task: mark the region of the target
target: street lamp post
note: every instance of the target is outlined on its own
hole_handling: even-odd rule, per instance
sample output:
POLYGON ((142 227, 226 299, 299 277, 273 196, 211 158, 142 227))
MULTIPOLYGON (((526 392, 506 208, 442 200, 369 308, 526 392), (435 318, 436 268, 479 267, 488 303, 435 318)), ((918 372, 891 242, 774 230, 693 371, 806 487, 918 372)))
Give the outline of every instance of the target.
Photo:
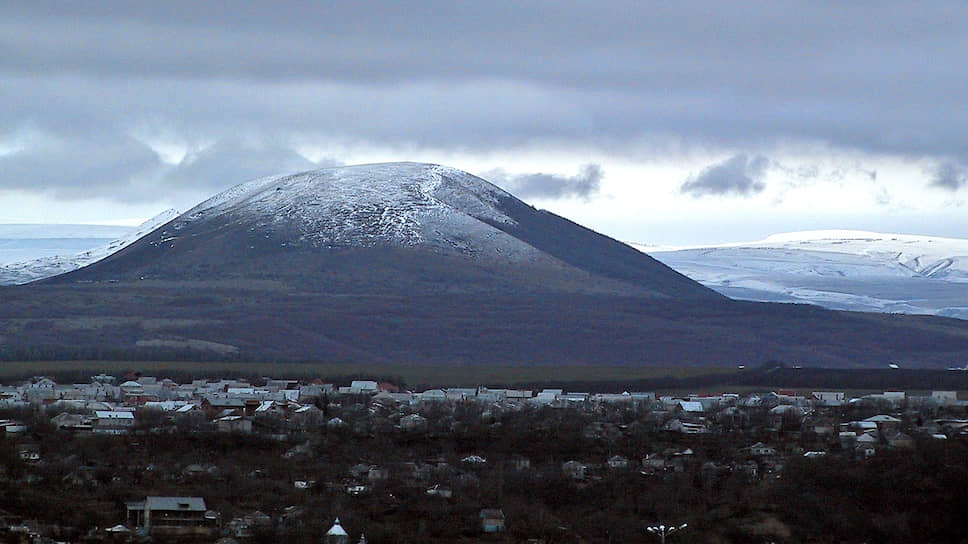
POLYGON ((661 544, 665 544, 666 537, 687 527, 686 522, 678 526, 666 526, 661 524, 656 526, 651 526, 647 527, 647 531, 658 536, 660 539, 661 544))

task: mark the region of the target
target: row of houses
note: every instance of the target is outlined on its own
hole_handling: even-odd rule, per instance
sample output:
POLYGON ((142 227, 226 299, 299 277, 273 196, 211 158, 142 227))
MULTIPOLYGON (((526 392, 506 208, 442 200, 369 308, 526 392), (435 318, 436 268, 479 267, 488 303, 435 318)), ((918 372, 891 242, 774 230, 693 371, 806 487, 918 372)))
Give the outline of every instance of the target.
MULTIPOLYGON (((644 407, 661 419, 662 430, 683 434, 706 434, 724 428, 738 428, 748 424, 751 411, 766 414, 768 426, 778 428, 792 424, 845 443, 903 445, 911 439, 900 431, 900 419, 890 413, 894 409, 930 406, 965 410, 966 404, 955 391, 937 391, 916 395, 893 391, 850 397, 843 391, 782 391, 741 395, 734 393, 659 396, 650 392, 597 393, 567 392, 562 389, 532 390, 488 388, 435 388, 420 392, 402 391, 394 385, 365 380, 353 381, 347 386, 282 379, 266 379, 257 386, 244 380, 196 380, 180 385, 169 379, 142 377, 113 386, 111 377, 98 376, 89 384, 57 384, 48 378, 38 378, 13 386, 0 386, 0 405, 41 405, 57 413, 51 420, 56 427, 76 432, 123 433, 135 428, 140 412, 152 410, 173 416, 197 413, 212 421, 216 430, 226 432, 251 432, 261 416, 283 419, 296 424, 311 423, 340 427, 347 425, 340 417, 324 416, 320 401, 338 406, 345 399, 365 404, 393 419, 391 423, 406 432, 425 432, 430 425, 423 408, 471 402, 511 409, 529 406, 558 408, 644 407), (867 404, 880 406, 886 411, 868 420, 843 422, 826 417, 832 412, 867 404)), ((935 437, 968 432, 968 423, 952 418, 925 423, 924 430, 935 437)), ((14 421, 0 422, 0 429, 12 434, 23 428, 14 421)))
POLYGON ((744 396, 732 393, 656 397, 654 392, 598 393, 568 392, 562 389, 536 390, 480 387, 472 388, 436 388, 418 392, 402 391, 396 385, 368 380, 355 380, 345 386, 319 382, 305 383, 292 379, 265 379, 260 386, 241 379, 195 380, 180 384, 170 379, 146 376, 132 377, 115 385, 116 378, 102 374, 94 377, 90 383, 59 384, 47 377, 38 377, 17 385, 0 385, 0 406, 55 404, 97 410, 106 410, 115 405, 156 407, 167 411, 204 400, 209 404, 255 411, 261 402, 294 403, 310 403, 321 396, 370 395, 401 403, 478 401, 483 402, 528 402, 541 405, 570 406, 588 403, 637 403, 658 401, 666 405, 678 405, 687 412, 700 412, 738 403, 748 406, 766 404, 816 405, 834 407, 864 399, 878 399, 894 404, 905 402, 930 402, 945 406, 968 405, 968 401, 960 399, 956 391, 933 391, 926 395, 912 396, 903 391, 890 391, 851 399, 844 391, 815 391, 808 394, 786 391, 744 396))

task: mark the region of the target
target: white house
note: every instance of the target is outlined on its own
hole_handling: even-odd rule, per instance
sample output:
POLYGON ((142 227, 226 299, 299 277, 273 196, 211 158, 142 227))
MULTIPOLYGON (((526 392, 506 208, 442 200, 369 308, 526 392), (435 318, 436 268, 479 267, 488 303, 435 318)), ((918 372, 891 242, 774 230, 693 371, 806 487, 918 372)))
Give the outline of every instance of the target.
POLYGON ((95 416, 93 420, 93 431, 97 433, 118 434, 125 432, 135 425, 135 413, 128 411, 95 411, 95 416))
POLYGON ((894 404, 898 404, 903 402, 906 398, 906 392, 902 391, 885 391, 882 396, 887 400, 894 404))
POLYGON ((956 404, 958 400, 956 391, 931 391, 931 398, 939 404, 946 406, 956 404))
POLYGON ((377 381, 359 380, 355 380, 351 382, 350 388, 357 390, 361 393, 374 393, 377 391, 378 385, 377 381))
POLYGON ((425 391, 419 395, 420 401, 425 402, 442 402, 446 400, 446 395, 444 391, 439 389, 432 389, 425 391))
POLYGON ((828 406, 840 406, 846 401, 846 394, 841 391, 820 391, 812 393, 813 398, 817 400, 820 404, 828 406))
POLYGON ((698 401, 684 401, 680 400, 678 403, 677 408, 683 412, 690 413, 702 413, 705 411, 704 407, 702 403, 698 401))

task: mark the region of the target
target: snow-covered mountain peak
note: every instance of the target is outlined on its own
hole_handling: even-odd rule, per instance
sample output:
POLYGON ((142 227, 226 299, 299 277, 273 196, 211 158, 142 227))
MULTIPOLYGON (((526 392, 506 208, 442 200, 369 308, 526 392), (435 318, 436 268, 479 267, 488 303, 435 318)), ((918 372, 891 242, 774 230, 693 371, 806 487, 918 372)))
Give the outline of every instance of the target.
MULTIPOLYGON (((318 247, 393 245, 426 245, 468 249, 497 244, 505 246, 522 246, 493 225, 514 225, 514 220, 500 209, 500 201, 514 197, 499 188, 481 179, 456 169, 433 164, 403 162, 338 167, 256 179, 229 189, 196 206, 175 221, 172 234, 190 225, 218 218, 253 229, 287 233, 293 243, 305 243, 318 247)), ((525 251, 524 247, 504 247, 509 250, 525 251)))

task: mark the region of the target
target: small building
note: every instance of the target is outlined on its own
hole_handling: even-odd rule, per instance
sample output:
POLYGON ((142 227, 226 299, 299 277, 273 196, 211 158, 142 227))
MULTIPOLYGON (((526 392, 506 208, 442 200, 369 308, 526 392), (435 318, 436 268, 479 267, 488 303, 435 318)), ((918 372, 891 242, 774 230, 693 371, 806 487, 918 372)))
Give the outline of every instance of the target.
POLYGON ((282 416, 286 415, 288 403, 272 400, 265 401, 261 401, 254 411, 254 415, 263 417, 268 416, 282 416))
POLYGON ((559 394, 559 398, 569 405, 580 405, 585 403, 589 398, 589 393, 581 392, 571 392, 567 393, 559 394))
POLYGON ((444 402, 447 398, 446 394, 443 390, 439 389, 431 389, 426 391, 425 391, 419 395, 420 402, 444 402))
POLYGON ((663 426, 663 430, 685 434, 703 434, 708 432, 708 430, 704 424, 700 423, 694 423, 681 421, 680 419, 672 419, 663 426))
POLYGON ((218 414, 225 414, 242 415, 246 408, 246 401, 240 398, 230 397, 215 395, 207 395, 203 397, 201 404, 202 408, 211 416, 218 414))
POLYGON ((819 404, 827 406, 840 406, 846 401, 846 394, 841 391, 820 391, 818 392, 813 392, 812 396, 819 404))
POLYGON ((957 403, 958 400, 956 391, 931 391, 931 398, 939 404, 945 406, 953 405, 957 403))
POLYGON ((451 401, 461 401, 475 399, 477 395, 477 389, 471 388, 448 388, 445 392, 445 399, 451 401))
POLYGON ((504 395, 507 400, 524 400, 531 399, 533 394, 531 390, 517 390, 509 389, 505 391, 504 395))
POLYGON ((252 421, 239 415, 229 415, 215 420, 217 430, 220 432, 233 433, 251 433, 252 429, 252 421))
POLYGON ((371 393, 375 393, 378 389, 378 384, 376 381, 362 380, 355 380, 351 382, 350 387, 355 390, 358 390, 359 392, 368 394, 371 393))
POLYGON ((134 426, 135 420, 135 413, 127 411, 95 411, 95 416, 93 422, 93 429, 95 433, 119 434, 127 431, 134 426))
POLYGON ((481 527, 483 532, 490 533, 504 532, 506 530, 505 521, 505 516, 503 510, 499 509, 484 509, 480 511, 481 527))
POLYGON ((685 413, 700 414, 705 411, 704 407, 702 403, 698 401, 679 401, 677 404, 676 410, 685 413))
POLYGON ((0 435, 12 436, 24 434, 27 429, 26 424, 20 421, 14 420, 0 420, 0 435))
POLYGON ((656 396, 655 392, 636 392, 634 391, 629 394, 635 402, 656 402, 656 396))
POLYGON ((149 496, 143 501, 134 501, 126 503, 127 519, 127 525, 144 528, 150 533, 195 534, 206 534, 216 529, 217 516, 207 511, 204 499, 200 497, 177 497, 149 496))
POLYGON ((902 421, 899 419, 889 415, 879 414, 866 419, 862 422, 873 423, 881 433, 896 431, 900 428, 902 421))
POLYGON ((904 402, 906 398, 906 391, 885 391, 882 396, 887 400, 894 404, 898 404, 904 402))

